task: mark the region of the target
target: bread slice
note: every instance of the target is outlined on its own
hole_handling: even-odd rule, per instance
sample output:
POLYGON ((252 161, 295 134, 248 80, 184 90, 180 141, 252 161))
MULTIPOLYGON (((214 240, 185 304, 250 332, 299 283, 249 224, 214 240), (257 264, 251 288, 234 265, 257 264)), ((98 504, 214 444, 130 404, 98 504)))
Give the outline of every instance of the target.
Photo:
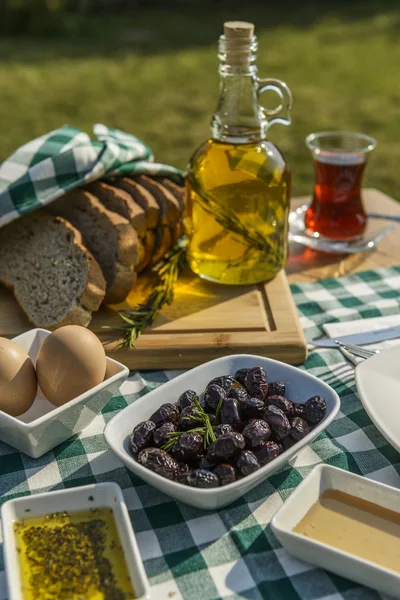
POLYGON ((82 237, 78 230, 62 218, 53 216, 44 211, 39 211, 26 216, 0 229, 0 282, 12 289, 19 304, 34 326, 50 329, 69 324, 87 326, 91 320, 92 312, 98 309, 105 295, 106 284, 98 263, 82 243, 82 237))
POLYGON ((147 219, 146 224, 147 229, 155 229, 159 223, 160 217, 160 208, 156 200, 152 194, 137 182, 130 178, 126 177, 123 177, 112 180, 112 185, 129 193, 134 200, 144 211, 147 219))
POLYGON ((150 261, 149 266, 155 266, 168 251, 171 247, 173 243, 173 239, 172 234, 170 228, 164 225, 160 225, 155 231, 155 244, 152 256, 150 261))
POLYGON ((177 199, 180 209, 182 215, 185 207, 185 188, 182 186, 180 186, 171 180, 166 177, 157 178, 157 183, 159 183, 173 194, 173 196, 177 199))
POLYGON ((136 267, 137 273, 143 264, 148 264, 149 261, 145 245, 146 227, 147 219, 144 210, 135 202, 130 194, 124 190, 118 188, 102 181, 95 181, 84 188, 94 195, 107 209, 115 212, 127 219, 138 234, 138 259, 136 267))
POLYGON ((174 224, 181 218, 181 212, 178 200, 175 197, 169 190, 162 186, 156 180, 144 175, 139 175, 135 180, 153 195, 157 202, 160 208, 160 222, 163 224, 174 224))
POLYGON ((118 213, 129 221, 140 237, 144 235, 147 228, 147 218, 145 212, 142 207, 137 204, 129 193, 123 190, 102 181, 95 181, 84 188, 98 198, 107 209, 118 213))
POLYGON ((73 224, 82 234, 83 242, 96 259, 102 270, 107 284, 105 302, 110 303, 122 302, 129 293, 135 283, 134 268, 138 260, 138 237, 128 220, 114 212, 107 210, 97 198, 88 192, 77 188, 49 205, 49 210, 54 214, 62 216, 73 224))

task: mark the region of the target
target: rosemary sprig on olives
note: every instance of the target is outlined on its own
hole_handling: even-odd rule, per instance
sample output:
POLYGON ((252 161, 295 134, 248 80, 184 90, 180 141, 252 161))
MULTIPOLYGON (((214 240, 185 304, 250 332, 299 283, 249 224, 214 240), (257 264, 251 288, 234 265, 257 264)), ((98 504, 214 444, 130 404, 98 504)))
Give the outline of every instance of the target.
POLYGON ((268 381, 266 372, 260 367, 240 369, 232 376, 222 376, 212 379, 201 396, 192 390, 186 390, 178 399, 176 404, 164 403, 150 416, 149 420, 138 424, 133 430, 129 440, 130 451, 140 464, 160 475, 177 482, 194 487, 208 488, 227 485, 258 470, 305 437, 315 425, 324 419, 326 412, 326 402, 321 396, 314 396, 301 403, 295 403, 287 398, 285 383, 280 381, 268 381))

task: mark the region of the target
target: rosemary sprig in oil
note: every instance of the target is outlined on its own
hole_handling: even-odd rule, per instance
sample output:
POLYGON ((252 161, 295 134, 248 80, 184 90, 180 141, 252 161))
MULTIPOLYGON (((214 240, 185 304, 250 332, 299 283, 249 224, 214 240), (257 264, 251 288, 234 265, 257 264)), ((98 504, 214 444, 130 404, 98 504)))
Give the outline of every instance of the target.
POLYGON ((263 252, 270 252, 278 263, 280 260, 279 254, 274 246, 273 242, 253 227, 244 224, 237 214, 222 204, 208 192, 205 196, 202 194, 195 182, 191 180, 191 184, 196 194, 196 200, 203 210, 213 216, 225 232, 234 235, 242 243, 250 248, 263 252))
POLYGON ((117 348, 134 348, 134 343, 146 328, 151 326, 158 311, 173 302, 175 285, 186 263, 186 239, 182 238, 178 240, 170 251, 156 268, 157 281, 155 286, 146 301, 140 304, 136 308, 128 310, 126 309, 119 311, 119 315, 125 324, 118 327, 106 327, 108 328, 115 329, 123 332, 122 339, 117 348))

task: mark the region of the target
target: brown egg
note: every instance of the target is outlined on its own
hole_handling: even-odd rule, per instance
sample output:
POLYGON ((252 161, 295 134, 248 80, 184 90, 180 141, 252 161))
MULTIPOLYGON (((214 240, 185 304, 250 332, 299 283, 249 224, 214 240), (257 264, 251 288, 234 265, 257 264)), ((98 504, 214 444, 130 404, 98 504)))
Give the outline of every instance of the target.
POLYGON ((104 348, 96 335, 86 328, 75 325, 69 325, 60 328, 50 334, 45 340, 39 350, 36 365, 37 376, 39 385, 45 397, 54 405, 60 406, 93 388, 104 380, 106 369, 106 360, 104 348))
POLYGON ((18 416, 23 414, 31 407, 35 399, 37 392, 37 380, 34 366, 29 356, 19 345, 12 341, 0 336, 0 410, 12 416, 18 416))

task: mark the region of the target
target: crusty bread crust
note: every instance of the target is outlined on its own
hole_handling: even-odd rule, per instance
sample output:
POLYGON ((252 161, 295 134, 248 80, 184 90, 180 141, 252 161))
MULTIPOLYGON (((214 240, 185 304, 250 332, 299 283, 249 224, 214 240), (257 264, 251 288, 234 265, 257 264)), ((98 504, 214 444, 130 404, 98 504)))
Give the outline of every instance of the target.
POLYGON ((119 214, 128 220, 140 237, 145 233, 147 226, 147 221, 145 213, 142 207, 137 204, 129 193, 122 189, 102 181, 96 181, 86 186, 85 189, 98 198, 106 208, 119 214))
POLYGON ((141 206, 145 213, 146 217, 146 225, 148 229, 154 229, 158 224, 160 217, 160 209, 158 203, 151 193, 137 182, 128 177, 124 177, 113 180, 112 184, 116 187, 125 191, 131 195, 135 202, 141 206))
POLYGON ((148 190, 153 195, 160 207, 160 221, 164 224, 173 224, 177 222, 181 215, 180 205, 174 195, 167 189, 159 184, 156 180, 144 175, 139 175, 136 179, 138 183, 148 190))
POLYGON ((183 214, 185 206, 185 188, 176 184, 176 183, 166 177, 157 178, 157 182, 171 192, 177 200, 180 208, 181 214, 183 214))

